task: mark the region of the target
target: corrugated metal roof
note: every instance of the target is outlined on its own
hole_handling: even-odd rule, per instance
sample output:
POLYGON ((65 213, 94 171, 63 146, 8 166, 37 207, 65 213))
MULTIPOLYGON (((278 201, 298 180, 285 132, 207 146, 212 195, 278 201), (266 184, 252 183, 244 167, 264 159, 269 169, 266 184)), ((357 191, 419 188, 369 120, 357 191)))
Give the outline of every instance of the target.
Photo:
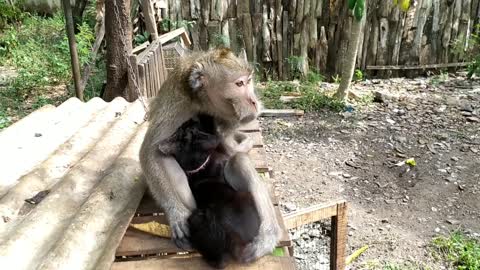
POLYGON ((122 98, 118 98, 108 104, 97 97, 84 104, 74 97, 57 107, 46 106, 36 111, 0 133, 1 164, 0 181, 0 265, 6 269, 108 269, 113 261, 115 250, 145 190, 144 182, 140 179, 141 171, 138 159, 138 153, 147 125, 144 121, 144 109, 140 102, 128 103, 122 98), (46 190, 51 191, 38 206, 30 204, 24 201, 46 190))

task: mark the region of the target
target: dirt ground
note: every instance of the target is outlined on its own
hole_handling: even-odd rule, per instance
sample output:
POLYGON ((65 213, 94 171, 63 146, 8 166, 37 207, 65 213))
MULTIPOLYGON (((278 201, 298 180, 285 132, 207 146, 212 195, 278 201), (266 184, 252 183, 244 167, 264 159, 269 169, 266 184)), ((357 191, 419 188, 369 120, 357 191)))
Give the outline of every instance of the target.
MULTIPOLYGON (((345 199, 349 204, 349 234, 347 255, 365 245, 369 245, 369 249, 356 260, 350 269, 359 269, 374 262, 415 262, 437 269, 448 268, 431 257, 429 244, 434 236, 459 229, 475 237, 480 237, 480 80, 466 80, 464 76, 443 76, 439 77, 408 79, 368 80, 354 85, 354 92, 361 94, 377 91, 377 101, 365 107, 355 107, 354 112, 306 114, 303 118, 261 118, 269 164, 275 172, 274 185, 285 212, 338 199, 345 199), (408 165, 395 165, 410 158, 415 158, 416 166, 407 172, 408 165)), ((322 88, 336 87, 323 83, 322 88)), ((302 269, 317 269, 303 266, 302 269)))

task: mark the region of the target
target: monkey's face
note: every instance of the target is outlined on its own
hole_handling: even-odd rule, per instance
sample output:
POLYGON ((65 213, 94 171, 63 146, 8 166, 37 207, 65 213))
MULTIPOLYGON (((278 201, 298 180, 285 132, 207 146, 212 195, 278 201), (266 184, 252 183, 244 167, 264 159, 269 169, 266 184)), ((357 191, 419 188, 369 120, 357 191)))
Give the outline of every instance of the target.
POLYGON ((258 116, 260 109, 260 103, 254 92, 253 74, 235 74, 225 77, 224 86, 216 91, 211 91, 207 92, 208 95, 213 104, 223 104, 224 114, 229 119, 235 119, 243 124, 254 120, 258 116))
POLYGON ((191 68, 191 72, 189 76, 189 83, 197 99, 209 113, 229 122, 234 121, 242 123, 247 123, 253 120, 258 116, 260 109, 260 103, 254 92, 253 72, 250 66, 244 61, 235 56, 230 50, 224 49, 218 49, 206 54, 203 59, 198 59, 191 68))

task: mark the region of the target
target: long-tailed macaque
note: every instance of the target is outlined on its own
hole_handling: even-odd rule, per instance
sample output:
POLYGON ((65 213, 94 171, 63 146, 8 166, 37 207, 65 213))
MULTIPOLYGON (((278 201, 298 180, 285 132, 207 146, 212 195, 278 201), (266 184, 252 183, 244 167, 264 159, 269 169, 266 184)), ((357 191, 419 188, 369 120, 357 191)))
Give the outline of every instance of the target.
POLYGON ((172 230, 172 238, 176 245, 182 248, 190 248, 188 218, 196 208, 196 203, 189 186, 186 174, 175 158, 166 151, 171 144, 170 139, 183 123, 200 114, 212 116, 223 147, 229 158, 225 166, 224 178, 234 190, 246 190, 251 193, 260 219, 260 226, 258 234, 243 250, 244 262, 252 261, 272 251, 278 242, 280 231, 273 207, 265 186, 261 181, 252 163, 246 154, 254 144, 245 135, 237 130, 240 125, 252 121, 258 116, 260 105, 253 89, 253 73, 251 67, 243 60, 238 58, 229 49, 217 49, 208 52, 194 53, 183 59, 169 75, 151 104, 149 114, 150 124, 140 151, 140 162, 150 191, 157 202, 164 210, 172 230), (246 181, 237 181, 238 177, 246 181))

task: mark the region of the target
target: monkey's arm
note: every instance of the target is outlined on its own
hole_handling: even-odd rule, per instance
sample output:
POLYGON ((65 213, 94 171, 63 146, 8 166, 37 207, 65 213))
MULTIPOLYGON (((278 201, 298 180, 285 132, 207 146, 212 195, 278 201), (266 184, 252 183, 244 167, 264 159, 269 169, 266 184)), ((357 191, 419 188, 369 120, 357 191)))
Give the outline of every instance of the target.
POLYGON ((169 156, 162 155, 157 147, 149 147, 145 142, 141 149, 140 159, 145 178, 153 197, 165 212, 172 230, 172 236, 173 240, 178 247, 186 249, 190 248, 188 239, 189 235, 187 220, 191 213, 196 207, 194 198, 188 184, 188 180, 185 174, 175 159, 169 156))
POLYGON ((252 162, 246 153, 237 153, 229 159, 225 167, 225 179, 236 191, 248 191, 252 194, 257 210, 259 214, 261 223, 258 236, 245 248, 244 259, 245 262, 250 262, 273 251, 280 237, 280 230, 273 205, 269 195, 268 190, 256 171, 252 162))

